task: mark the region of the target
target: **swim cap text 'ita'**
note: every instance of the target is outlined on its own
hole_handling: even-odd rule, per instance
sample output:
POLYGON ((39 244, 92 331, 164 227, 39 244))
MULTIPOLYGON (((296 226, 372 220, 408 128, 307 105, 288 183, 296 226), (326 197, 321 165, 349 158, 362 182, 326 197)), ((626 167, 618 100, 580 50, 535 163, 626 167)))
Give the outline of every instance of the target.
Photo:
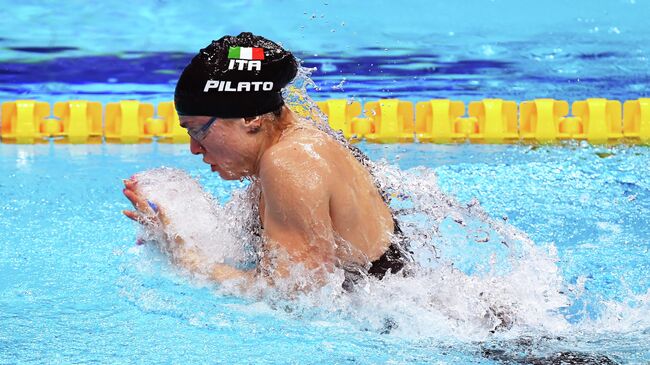
POLYGON ((227 118, 249 117, 263 114, 276 110, 284 104, 280 91, 296 76, 298 65, 293 55, 275 43, 265 38, 245 32, 235 37, 225 36, 202 49, 192 60, 182 73, 175 90, 175 105, 179 115, 200 115, 227 118))

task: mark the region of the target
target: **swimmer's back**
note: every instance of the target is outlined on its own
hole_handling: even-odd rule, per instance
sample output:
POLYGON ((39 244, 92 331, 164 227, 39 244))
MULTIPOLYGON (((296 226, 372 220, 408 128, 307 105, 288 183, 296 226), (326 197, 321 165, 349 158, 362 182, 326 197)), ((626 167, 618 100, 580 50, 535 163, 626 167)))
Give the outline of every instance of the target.
MULTIPOLYGON (((377 259, 387 250, 394 227, 391 213, 379 193, 369 172, 352 155, 348 149, 338 143, 325 133, 313 127, 300 125, 290 128, 284 132, 280 141, 269 150, 272 156, 296 167, 296 171, 307 171, 299 175, 284 174, 283 179, 300 179, 300 184, 307 187, 318 184, 329 191, 329 213, 335 235, 339 236, 336 256, 344 262, 363 264, 377 259), (345 241, 353 247, 346 247, 345 241)), ((260 207, 262 213, 264 198, 260 207)))

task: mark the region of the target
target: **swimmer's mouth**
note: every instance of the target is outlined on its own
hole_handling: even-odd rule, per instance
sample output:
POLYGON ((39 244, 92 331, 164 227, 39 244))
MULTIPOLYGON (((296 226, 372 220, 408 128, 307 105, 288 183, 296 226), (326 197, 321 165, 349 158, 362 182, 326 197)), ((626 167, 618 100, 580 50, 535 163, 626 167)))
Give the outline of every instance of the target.
POLYGON ((206 164, 210 165, 211 171, 213 172, 217 171, 217 165, 209 163, 209 162, 204 159, 203 158, 203 162, 206 164))
POLYGON ((213 164, 208 161, 204 158, 203 161, 205 164, 209 165, 212 172, 218 172, 219 170, 219 166, 217 164, 213 164))

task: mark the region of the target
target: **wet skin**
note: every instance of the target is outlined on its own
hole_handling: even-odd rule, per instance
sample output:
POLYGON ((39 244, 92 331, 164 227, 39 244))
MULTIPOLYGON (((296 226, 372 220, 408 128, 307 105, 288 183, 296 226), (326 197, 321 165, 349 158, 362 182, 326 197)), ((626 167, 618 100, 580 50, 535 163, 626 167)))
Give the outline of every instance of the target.
MULTIPOLYGON (((260 190, 260 220, 263 225, 264 251, 284 253, 279 255, 264 255, 256 272, 239 270, 219 264, 209 275, 217 281, 239 278, 250 281, 261 274, 268 279, 287 276, 292 265, 299 263, 310 269, 331 272, 334 266, 347 265, 364 265, 380 257, 387 249, 393 229, 391 213, 376 188, 368 171, 340 144, 308 123, 300 122, 285 108, 279 121, 264 117, 249 119, 238 118, 217 120, 202 141, 191 138, 190 151, 199 157, 224 179, 233 180, 249 177, 260 190)), ((145 215, 165 223, 164 208, 160 206, 156 214, 137 191, 137 182, 126 180, 124 193, 136 210, 123 211, 127 217, 142 223, 145 215)), ((210 118, 206 116, 181 117, 181 126, 193 130, 199 130, 210 118)))

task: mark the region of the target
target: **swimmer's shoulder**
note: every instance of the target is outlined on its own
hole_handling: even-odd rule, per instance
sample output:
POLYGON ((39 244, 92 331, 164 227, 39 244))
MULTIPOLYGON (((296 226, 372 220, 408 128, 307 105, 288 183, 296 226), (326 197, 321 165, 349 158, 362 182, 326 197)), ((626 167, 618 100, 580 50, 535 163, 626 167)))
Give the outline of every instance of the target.
POLYGON ((286 165, 294 168, 300 168, 307 165, 311 168, 315 168, 325 163, 328 157, 327 154, 329 146, 328 136, 319 130, 308 127, 303 127, 285 132, 277 143, 269 148, 262 158, 261 164, 267 164, 271 166, 280 165, 279 168, 286 165))
POLYGON ((354 176, 363 175, 372 185, 371 177, 367 168, 357 159, 353 153, 353 149, 345 146, 328 134, 321 130, 313 126, 306 126, 298 129, 290 134, 290 136, 277 145, 278 149, 289 156, 295 156, 297 160, 307 162, 315 168, 318 167, 328 172, 329 176, 340 181, 340 179, 348 180, 354 176))
POLYGON ((331 147, 327 145, 329 141, 325 139, 327 135, 317 130, 299 130, 291 132, 266 151, 260 161, 259 171, 262 182, 270 178, 281 178, 288 183, 294 183, 303 188, 307 185, 316 188, 329 190, 336 173, 336 163, 332 157, 331 147))

